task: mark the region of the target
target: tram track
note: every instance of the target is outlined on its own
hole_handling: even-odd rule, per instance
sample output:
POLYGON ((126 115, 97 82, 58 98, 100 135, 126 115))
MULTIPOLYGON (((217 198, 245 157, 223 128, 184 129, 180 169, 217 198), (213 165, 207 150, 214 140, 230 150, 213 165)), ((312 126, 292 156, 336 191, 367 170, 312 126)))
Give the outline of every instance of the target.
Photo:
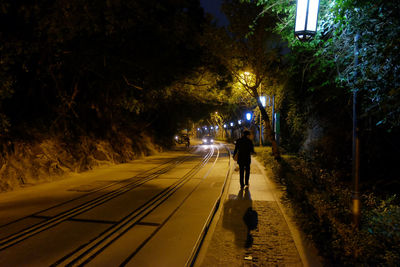
MULTIPOLYGON (((154 196, 140 207, 133 211, 117 223, 109 228, 98 236, 56 262, 51 266, 83 266, 89 262, 119 238, 131 229, 158 207, 166 201, 178 190, 199 172, 209 161, 213 157, 215 148, 212 147, 202 160, 177 181, 154 196)), ((192 192, 187 195, 180 205, 176 208, 174 210, 162 224, 158 225, 155 231, 141 244, 138 247, 121 265, 122 266, 128 262, 163 226, 166 222, 192 193, 197 188, 194 188, 192 192)), ((218 150, 214 164, 218 160, 219 152, 218 150)), ((209 172, 207 172, 203 179, 207 176, 209 172)))
POLYGON ((38 214, 43 213, 47 211, 88 196, 117 186, 117 188, 103 194, 72 208, 62 212, 52 217, 50 217, 43 221, 21 230, 6 237, 0 239, 0 251, 1 251, 21 242, 35 235, 51 228, 69 219, 96 207, 105 203, 106 202, 146 183, 173 169, 193 156, 183 156, 179 158, 171 160, 157 166, 154 172, 154 168, 151 170, 147 170, 133 177, 104 186, 89 193, 40 211, 36 213, 5 225, 1 226, 0 228, 16 222, 28 217, 35 217, 39 218, 38 214))

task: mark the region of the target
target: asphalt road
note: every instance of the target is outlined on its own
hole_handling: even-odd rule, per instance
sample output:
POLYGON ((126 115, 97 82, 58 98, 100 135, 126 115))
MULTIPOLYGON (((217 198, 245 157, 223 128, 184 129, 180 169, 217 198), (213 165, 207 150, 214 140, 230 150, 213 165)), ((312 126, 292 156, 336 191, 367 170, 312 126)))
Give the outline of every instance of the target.
POLYGON ((174 151, 115 166, 105 167, 63 179, 56 182, 34 186, 16 191, 0 194, 0 266, 184 266, 192 259, 206 226, 209 222, 224 187, 229 169, 229 151, 222 145, 217 144, 210 146, 196 146, 187 151, 184 147, 179 147, 174 151))

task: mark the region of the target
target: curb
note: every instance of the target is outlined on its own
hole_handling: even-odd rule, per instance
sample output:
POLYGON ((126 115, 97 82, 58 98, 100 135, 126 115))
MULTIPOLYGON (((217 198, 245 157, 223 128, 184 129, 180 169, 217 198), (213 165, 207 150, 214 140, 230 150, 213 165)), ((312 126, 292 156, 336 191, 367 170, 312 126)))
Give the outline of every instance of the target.
POLYGON ((224 183, 222 187, 221 192, 214 205, 212 210, 209 215, 200 235, 192 251, 191 255, 184 266, 191 266, 189 267, 195 266, 196 263, 202 248, 207 235, 212 225, 215 221, 214 219, 216 214, 220 211, 219 207, 221 206, 221 201, 226 192, 227 185, 230 184, 230 179, 232 172, 231 154, 229 149, 226 144, 222 144, 225 148, 229 154, 228 171, 224 183))

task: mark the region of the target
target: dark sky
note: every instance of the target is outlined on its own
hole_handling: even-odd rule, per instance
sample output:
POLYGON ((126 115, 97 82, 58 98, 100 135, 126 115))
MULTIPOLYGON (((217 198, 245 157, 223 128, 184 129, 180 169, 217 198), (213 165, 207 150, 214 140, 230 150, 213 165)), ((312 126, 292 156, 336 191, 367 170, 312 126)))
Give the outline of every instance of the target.
POLYGON ((217 21, 217 25, 222 26, 226 26, 228 25, 228 21, 224 14, 220 11, 221 3, 222 5, 223 0, 200 0, 201 6, 204 8, 205 12, 210 13, 215 17, 217 21))

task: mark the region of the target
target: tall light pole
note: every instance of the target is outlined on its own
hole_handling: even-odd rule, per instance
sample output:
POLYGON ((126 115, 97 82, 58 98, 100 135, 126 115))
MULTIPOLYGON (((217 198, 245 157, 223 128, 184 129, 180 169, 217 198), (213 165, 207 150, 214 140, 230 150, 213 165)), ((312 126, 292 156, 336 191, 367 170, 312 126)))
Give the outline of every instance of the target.
POLYGON ((245 115, 246 119, 248 123, 247 124, 250 130, 251 126, 250 124, 251 124, 252 117, 252 113, 251 112, 247 112, 245 115))
MULTIPOLYGON (((261 110, 260 113, 260 134, 259 132, 260 137, 259 138, 260 142, 260 146, 262 146, 263 142, 262 144, 262 137, 263 133, 262 128, 262 119, 261 110)), ((263 107, 265 108, 266 106, 266 96, 261 96, 261 88, 260 91, 260 102, 261 102, 263 107)))
POLYGON ((250 112, 247 112, 246 115, 246 119, 247 121, 251 121, 252 115, 250 112))
MULTIPOLYGON (((353 186, 352 195, 352 217, 354 226, 358 228, 361 214, 361 208, 359 186, 360 166, 358 125, 357 124, 357 89, 353 89, 353 102, 352 106, 353 112, 353 122, 352 155, 352 182, 353 186)), ((308 40, 315 35, 317 28, 317 24, 319 4, 319 0, 297 0, 296 12, 295 35, 298 39, 304 41, 308 40)), ((358 66, 358 47, 359 33, 356 33, 354 41, 355 41, 354 52, 354 65, 358 66)), ((357 72, 354 78, 357 79, 357 72)))
MULTIPOLYGON (((352 185, 353 183, 352 202, 352 206, 353 222, 355 227, 358 227, 359 225, 361 213, 361 207, 359 185, 360 165, 359 132, 357 120, 357 89, 353 89, 353 123, 352 154, 352 174, 353 178, 352 185)), ((354 48, 354 64, 356 68, 358 64, 358 49, 359 33, 357 32, 354 38, 355 45, 354 48)), ((357 79, 358 74, 356 69, 354 79, 357 79)))

